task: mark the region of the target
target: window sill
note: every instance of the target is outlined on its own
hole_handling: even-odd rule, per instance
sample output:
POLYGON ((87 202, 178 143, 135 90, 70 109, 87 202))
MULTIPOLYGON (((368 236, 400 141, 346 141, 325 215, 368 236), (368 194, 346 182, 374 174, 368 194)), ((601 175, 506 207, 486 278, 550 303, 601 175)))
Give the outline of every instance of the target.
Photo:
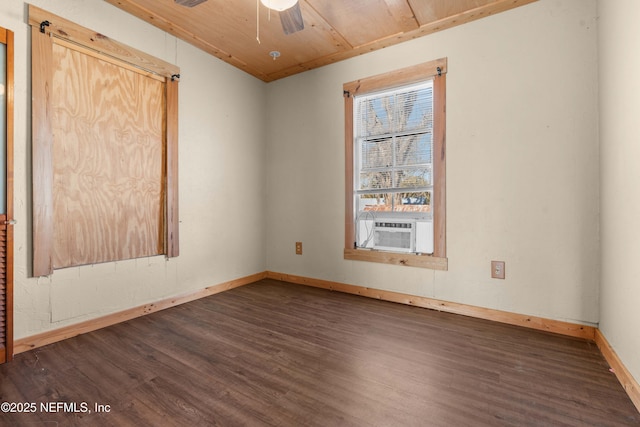
POLYGON ((344 259, 351 260, 383 263, 396 265, 407 266, 447 271, 448 269, 448 259, 426 255, 408 254, 360 249, 344 249, 344 259))

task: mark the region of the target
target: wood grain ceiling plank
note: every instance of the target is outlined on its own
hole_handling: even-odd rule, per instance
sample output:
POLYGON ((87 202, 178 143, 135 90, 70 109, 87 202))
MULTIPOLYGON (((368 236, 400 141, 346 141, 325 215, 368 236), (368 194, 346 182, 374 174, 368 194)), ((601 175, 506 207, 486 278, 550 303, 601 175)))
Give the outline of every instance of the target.
MULTIPOLYGON (((308 4, 304 1, 299 1, 305 27, 303 30, 286 36, 280 24, 280 20, 277 15, 270 18, 275 25, 261 31, 261 44, 252 46, 255 50, 247 49, 247 54, 251 56, 251 61, 257 61, 264 72, 268 74, 288 69, 297 70, 293 74, 308 70, 300 65, 307 63, 318 57, 322 57, 349 50, 352 48, 344 38, 338 33, 308 4), (272 50, 280 51, 281 55, 275 62, 268 54, 272 50)), ((267 11, 263 9, 262 13, 267 17, 267 11)))
POLYGON ((322 57, 350 49, 349 44, 325 22, 317 12, 302 0, 300 4, 305 26, 305 30, 289 35, 285 35, 277 12, 260 6, 260 15, 259 28, 256 18, 256 4, 254 0, 239 0, 232 2, 225 0, 210 0, 193 8, 188 8, 175 4, 173 0, 105 0, 111 4, 149 23, 262 80, 269 81, 268 74, 294 68, 295 73, 307 70, 298 65, 306 63, 318 56, 322 57), (269 54, 274 49, 282 54, 275 62, 269 54), (260 42, 256 39, 259 34, 260 42))
MULTIPOLYGON (((202 31, 203 23, 195 27, 190 24, 194 21, 207 21, 207 15, 216 15, 211 12, 207 14, 201 13, 198 20, 198 13, 190 12, 185 7, 174 4, 173 0, 155 1, 150 4, 142 0, 105 0, 106 2, 127 12, 179 38, 228 63, 233 66, 246 72, 262 80, 266 79, 266 74, 240 58, 233 53, 221 47, 220 43, 214 44, 207 35, 207 31, 202 31)), ((208 3, 203 3, 197 7, 203 7, 208 3)), ((214 25, 209 22, 206 26, 214 25)))
POLYGON ((495 0, 449 0, 445 1, 439 0, 408 0, 415 14, 415 16, 420 26, 426 25, 467 11, 483 7, 495 2, 495 0))
POLYGON ((391 36, 416 29, 418 25, 406 0, 356 0, 341 2, 333 0, 306 0, 323 18, 355 48, 391 36))
POLYGON ((408 0, 384 0, 388 7, 390 12, 393 16, 395 20, 399 23, 401 27, 407 29, 403 31, 409 31, 418 27, 419 23, 417 20, 412 7, 408 0))
MULTIPOLYGON (((329 56, 319 57, 308 63, 296 65, 300 69, 312 69, 381 49, 453 27, 477 20, 492 15, 531 3, 539 0, 494 0, 489 4, 426 24, 415 30, 376 41, 366 45, 356 47, 349 51, 337 53, 329 56)), ((268 81, 272 81, 289 76, 296 73, 294 69, 285 69, 276 73, 268 74, 268 81)))
POLYGON ((287 36, 283 32, 277 12, 272 11, 270 21, 267 9, 260 5, 260 44, 256 39, 256 0, 209 0, 193 8, 189 8, 175 4, 174 0, 104 0, 115 6, 266 82, 275 80, 393 45, 527 4, 538 0, 352 0, 338 2, 334 0, 299 0, 306 29, 287 36), (268 54, 275 49, 282 55, 275 61, 268 54))

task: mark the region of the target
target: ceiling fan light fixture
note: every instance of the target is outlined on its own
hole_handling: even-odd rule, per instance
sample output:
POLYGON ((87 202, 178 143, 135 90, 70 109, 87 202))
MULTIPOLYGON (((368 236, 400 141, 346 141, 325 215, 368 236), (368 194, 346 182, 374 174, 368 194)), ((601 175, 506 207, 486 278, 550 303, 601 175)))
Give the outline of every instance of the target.
POLYGON ((273 10, 279 11, 283 11, 288 9, 292 7, 296 4, 298 0, 260 0, 261 3, 266 7, 273 10))

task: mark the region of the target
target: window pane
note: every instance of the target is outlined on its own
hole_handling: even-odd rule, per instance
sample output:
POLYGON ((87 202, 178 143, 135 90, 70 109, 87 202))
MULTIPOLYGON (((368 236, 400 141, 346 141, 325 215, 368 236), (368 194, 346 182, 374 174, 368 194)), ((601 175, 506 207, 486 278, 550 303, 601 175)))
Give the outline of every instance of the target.
POLYGON ((357 209, 358 212, 373 212, 381 210, 385 210, 384 205, 386 207, 385 194, 382 193, 378 194, 373 194, 361 195, 358 197, 357 204, 358 204, 357 209))
POLYGON ((419 191, 421 192, 400 193, 400 197, 402 204, 396 207, 396 211, 409 212, 431 212, 431 193, 428 191, 419 191))
POLYGON ((361 144, 361 169, 380 168, 393 166, 393 141, 391 137, 383 139, 363 140, 361 144))
POLYGON ((359 121, 359 128, 358 135, 365 136, 373 136, 377 135, 390 134, 392 131, 393 120, 395 107, 394 96, 391 94, 388 95, 370 98, 370 97, 365 98, 359 105, 360 114, 359 121))
POLYGON ((421 168, 403 169, 394 171, 394 177, 397 184, 397 188, 422 188, 432 186, 432 176, 430 166, 425 168, 421 168))
POLYGON ((433 94, 432 81, 430 81, 428 86, 413 90, 398 93, 396 97, 397 113, 397 132, 405 132, 420 129, 431 129, 433 125, 433 94))
POLYGON ((399 212, 422 213, 427 213, 431 212, 431 191, 417 191, 415 192, 393 193, 382 193, 359 195, 357 201, 357 210, 361 213, 370 213, 374 215, 381 212, 399 212))
POLYGON ((376 172, 361 172, 359 176, 359 190, 368 190, 385 189, 392 188, 392 176, 393 176, 391 171, 380 171, 376 172))
POLYGON ((432 133, 425 133, 423 134, 414 134, 396 138, 396 165, 408 165, 431 164, 432 160, 432 133))

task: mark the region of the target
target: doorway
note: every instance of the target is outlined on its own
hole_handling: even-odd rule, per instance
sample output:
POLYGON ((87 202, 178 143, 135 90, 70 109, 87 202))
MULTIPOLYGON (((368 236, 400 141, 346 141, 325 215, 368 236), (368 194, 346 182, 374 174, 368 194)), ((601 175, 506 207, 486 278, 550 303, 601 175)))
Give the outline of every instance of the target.
POLYGON ((13 108, 14 100, 13 96, 14 80, 13 70, 14 66, 14 37, 13 32, 0 27, 0 364, 11 360, 13 355, 13 226, 14 222, 13 217, 13 108))

